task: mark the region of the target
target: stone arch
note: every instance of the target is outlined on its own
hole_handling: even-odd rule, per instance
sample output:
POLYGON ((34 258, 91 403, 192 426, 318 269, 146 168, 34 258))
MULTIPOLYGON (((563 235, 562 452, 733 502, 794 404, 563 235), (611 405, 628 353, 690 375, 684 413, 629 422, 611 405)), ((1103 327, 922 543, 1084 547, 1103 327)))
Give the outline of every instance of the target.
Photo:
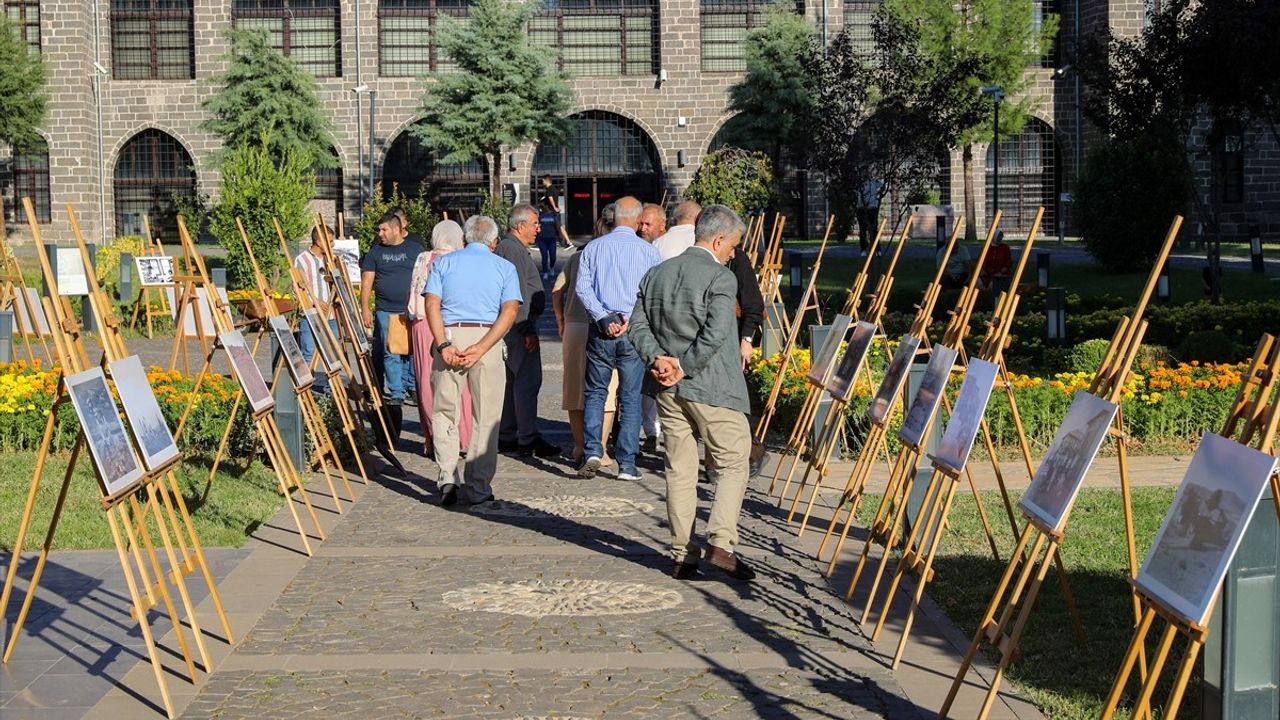
POLYGON ((387 143, 379 169, 379 180, 382 185, 382 197, 389 197, 396 186, 407 196, 424 198, 435 211, 443 210, 455 215, 460 211, 469 215, 477 211, 482 193, 488 186, 486 164, 479 159, 463 163, 444 164, 437 161, 434 153, 409 132, 410 128, 423 120, 417 118, 401 125, 397 134, 387 143))
POLYGON ((189 200, 195 200, 198 185, 195 159, 187 147, 176 135, 154 127, 144 127, 129 136, 114 149, 112 155, 112 190, 116 235, 141 234, 143 230, 143 216, 148 216, 153 237, 171 237, 176 231, 176 212, 175 195, 186 195, 189 200))

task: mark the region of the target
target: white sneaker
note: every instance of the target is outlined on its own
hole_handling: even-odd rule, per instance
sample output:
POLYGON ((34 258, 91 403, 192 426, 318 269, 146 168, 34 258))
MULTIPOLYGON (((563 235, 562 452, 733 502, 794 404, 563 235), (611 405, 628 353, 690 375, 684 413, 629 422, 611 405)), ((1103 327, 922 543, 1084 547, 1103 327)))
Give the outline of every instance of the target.
POLYGON ((617 479, 621 481, 637 481, 641 480, 641 477, 637 471, 620 471, 617 476, 617 479))

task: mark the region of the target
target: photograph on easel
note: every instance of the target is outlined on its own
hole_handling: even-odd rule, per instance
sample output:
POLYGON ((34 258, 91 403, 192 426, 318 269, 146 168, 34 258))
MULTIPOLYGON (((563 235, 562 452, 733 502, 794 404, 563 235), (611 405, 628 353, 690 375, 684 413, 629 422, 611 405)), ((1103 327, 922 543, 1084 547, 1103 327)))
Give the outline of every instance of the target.
POLYGON ((1276 458, 1216 434, 1207 434, 1202 439, 1167 515, 1136 578, 1139 587, 1185 620, 1204 626, 1208 621, 1210 608, 1271 476, 1276 468, 1276 458))
POLYGON ((981 424, 999 369, 999 365, 980 359, 972 359, 966 369, 964 380, 936 453, 932 456, 935 463, 956 470, 964 468, 981 424))
POLYGON ((321 356, 321 361, 328 372, 336 372, 341 369, 340 352, 335 339, 327 327, 327 323, 320 319, 318 310, 313 309, 305 310, 303 321, 309 325, 315 345, 321 356))
POLYGON ((134 259, 141 285, 145 287, 169 285, 173 284, 174 268, 174 257, 157 255, 155 256, 139 256, 134 259))
POLYGON ((858 322, 846 346, 844 354, 828 383, 827 388, 832 397, 846 401, 855 384, 856 375, 862 366, 876 332, 876 325, 865 322, 858 322))
POLYGON ((956 350, 942 345, 936 345, 930 350, 930 358, 920 384, 906 413, 898 435, 903 443, 914 450, 919 450, 929 421, 935 414, 958 354, 956 350))
POLYGON ((56 248, 55 258, 56 264, 56 279, 58 294, 62 296, 83 296, 88 295, 88 281, 83 262, 79 249, 73 248, 56 248))
POLYGON ((68 377, 65 382, 99 474, 104 495, 111 498, 126 490, 143 477, 143 470, 134 453, 102 369, 93 368, 68 377))
POLYGON ((342 280, 341 275, 330 268, 331 280, 337 291, 335 296, 345 315, 349 318, 351 325, 355 330, 355 340, 358 344, 362 352, 367 353, 371 350, 371 343, 367 333, 364 329, 362 315, 356 312, 358 306, 355 300, 351 295, 346 284, 342 280))
POLYGON ((360 254, 358 238, 343 238, 333 240, 332 249, 335 258, 342 262, 346 270, 348 281, 353 284, 359 285, 361 278, 361 273, 359 265, 360 254))
POLYGON ((27 300, 24 304, 20 299, 13 302, 16 313, 18 333, 21 335, 46 337, 50 336, 50 326, 37 290, 33 288, 22 288, 27 300), (34 322, 28 316, 28 307, 34 318, 34 322))
POLYGON ((314 383, 314 377, 286 319, 282 316, 277 315, 269 319, 270 326, 280 348, 295 387, 300 390, 308 387, 314 383))
POLYGON ((1085 476, 1105 438, 1119 407, 1083 390, 1077 390, 1070 407, 1034 477, 1020 503, 1023 510, 1052 532, 1061 532, 1085 476))
POLYGON ((813 355, 808 378, 813 384, 821 384, 825 381, 831 365, 852 321, 850 315, 838 314, 834 319, 816 355, 813 355))
POLYGON ((109 368, 123 406, 126 417, 141 451, 144 464, 151 471, 164 467, 181 455, 156 399, 145 370, 138 356, 134 355, 109 363, 109 368))
POLYGON ((218 335, 218 339, 226 351, 235 375, 255 416, 274 408, 274 402, 269 389, 251 353, 243 336, 238 329, 218 335))
POLYGON ((865 415, 873 422, 883 426, 887 423, 890 409, 893 399, 898 397, 907 376, 908 369, 919 347, 920 339, 912 335, 903 336, 872 402, 865 415))

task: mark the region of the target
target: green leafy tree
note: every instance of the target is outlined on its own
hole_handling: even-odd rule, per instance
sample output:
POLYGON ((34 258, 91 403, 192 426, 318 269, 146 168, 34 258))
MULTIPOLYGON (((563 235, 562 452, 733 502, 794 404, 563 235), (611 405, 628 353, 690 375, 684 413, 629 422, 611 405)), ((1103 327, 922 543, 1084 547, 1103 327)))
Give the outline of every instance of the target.
POLYGON ((287 154, 326 167, 336 166, 337 161, 332 153, 333 141, 330 119, 318 97, 315 78, 271 45, 265 30, 229 30, 231 43, 226 71, 212 78, 211 84, 221 88, 201 104, 210 117, 201 124, 201 128, 220 136, 225 148, 214 157, 220 163, 239 146, 258 142, 266 137, 273 157, 280 159, 287 154))
POLYGON ((966 237, 976 237, 973 179, 973 144, 992 141, 992 99, 978 92, 985 86, 1001 86, 1005 96, 1000 113, 999 137, 1009 137, 1021 131, 1034 105, 1027 91, 1032 76, 1026 70, 1046 55, 1059 28, 1057 15, 1035 19, 1035 0, 885 0, 882 11, 894 17, 897 22, 919 28, 916 41, 923 71, 942 76, 953 74, 956 67, 967 71, 948 86, 938 77, 920 79, 938 90, 936 110, 948 120, 962 150, 965 215, 967 219, 966 237))
POLYGON ((562 142, 566 136, 570 93, 564 74, 554 69, 547 49, 534 45, 523 28, 539 6, 534 0, 476 0, 470 7, 470 20, 444 22, 439 37, 440 49, 456 63, 457 71, 425 79, 426 87, 422 99, 422 121, 409 130, 448 164, 481 158, 488 169, 490 197, 501 196, 501 154, 503 147, 515 147, 527 141, 562 142))
POLYGON ((279 159, 271 152, 270 138, 261 137, 258 143, 241 145, 228 152, 222 163, 220 197, 209 218, 210 230, 225 250, 229 285, 233 289, 254 287, 253 269, 236 224, 237 217, 243 222, 259 267, 273 285, 292 259, 281 254, 272 219, 277 217, 288 241, 294 242, 307 235, 314 221, 308 206, 315 193, 315 178, 310 159, 302 152, 284 148, 279 159))
POLYGON ((47 108, 47 96, 45 88, 45 70, 40 54, 31 51, 28 45, 20 38, 14 25, 4 16, 0 14, 0 142, 12 148, 24 148, 41 140, 37 130, 44 121, 47 108))
POLYGON ((774 207, 777 201, 777 193, 771 164, 767 155, 761 152, 748 151, 735 147, 726 147, 705 156, 685 193, 685 197, 702 205, 723 204, 733 209, 742 216, 752 211, 774 207))
POLYGON ((808 124, 813 104, 810 69, 819 52, 813 28, 807 20, 781 4, 771 7, 764 25, 749 32, 746 39, 746 73, 742 79, 729 88, 729 111, 739 113, 729 144, 748 149, 768 152, 773 168, 780 170, 788 158, 799 164, 803 163, 803 148, 808 145, 808 124))

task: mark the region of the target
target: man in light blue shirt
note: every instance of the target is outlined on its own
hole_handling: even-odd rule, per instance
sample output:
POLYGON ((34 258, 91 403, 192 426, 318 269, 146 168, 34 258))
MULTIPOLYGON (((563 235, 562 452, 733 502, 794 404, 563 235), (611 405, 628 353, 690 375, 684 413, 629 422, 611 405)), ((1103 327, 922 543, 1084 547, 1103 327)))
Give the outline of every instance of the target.
POLYGON ((641 388, 646 368, 626 335, 641 279, 649 269, 663 261, 659 251, 636 234, 643 206, 636 198, 627 196, 615 202, 615 227, 611 232, 594 240, 583 249, 575 290, 590 318, 586 355, 586 373, 584 387, 584 461, 578 472, 581 477, 594 477, 603 457, 602 429, 608 385, 615 368, 618 374, 617 404, 620 427, 616 451, 620 480, 640 480, 635 462, 638 451, 641 420, 641 388))
POLYGON ((498 240, 497 222, 486 216, 472 216, 464 226, 465 248, 437 258, 423 290, 426 320, 436 341, 431 378, 434 401, 431 419, 442 506, 455 505, 459 485, 465 482, 471 503, 477 504, 493 500, 491 481, 496 473, 499 423, 503 407, 506 377, 502 338, 512 328, 522 302, 521 287, 515 266, 492 252, 498 240), (465 469, 459 467, 459 409, 463 383, 470 387, 474 426, 465 469))

